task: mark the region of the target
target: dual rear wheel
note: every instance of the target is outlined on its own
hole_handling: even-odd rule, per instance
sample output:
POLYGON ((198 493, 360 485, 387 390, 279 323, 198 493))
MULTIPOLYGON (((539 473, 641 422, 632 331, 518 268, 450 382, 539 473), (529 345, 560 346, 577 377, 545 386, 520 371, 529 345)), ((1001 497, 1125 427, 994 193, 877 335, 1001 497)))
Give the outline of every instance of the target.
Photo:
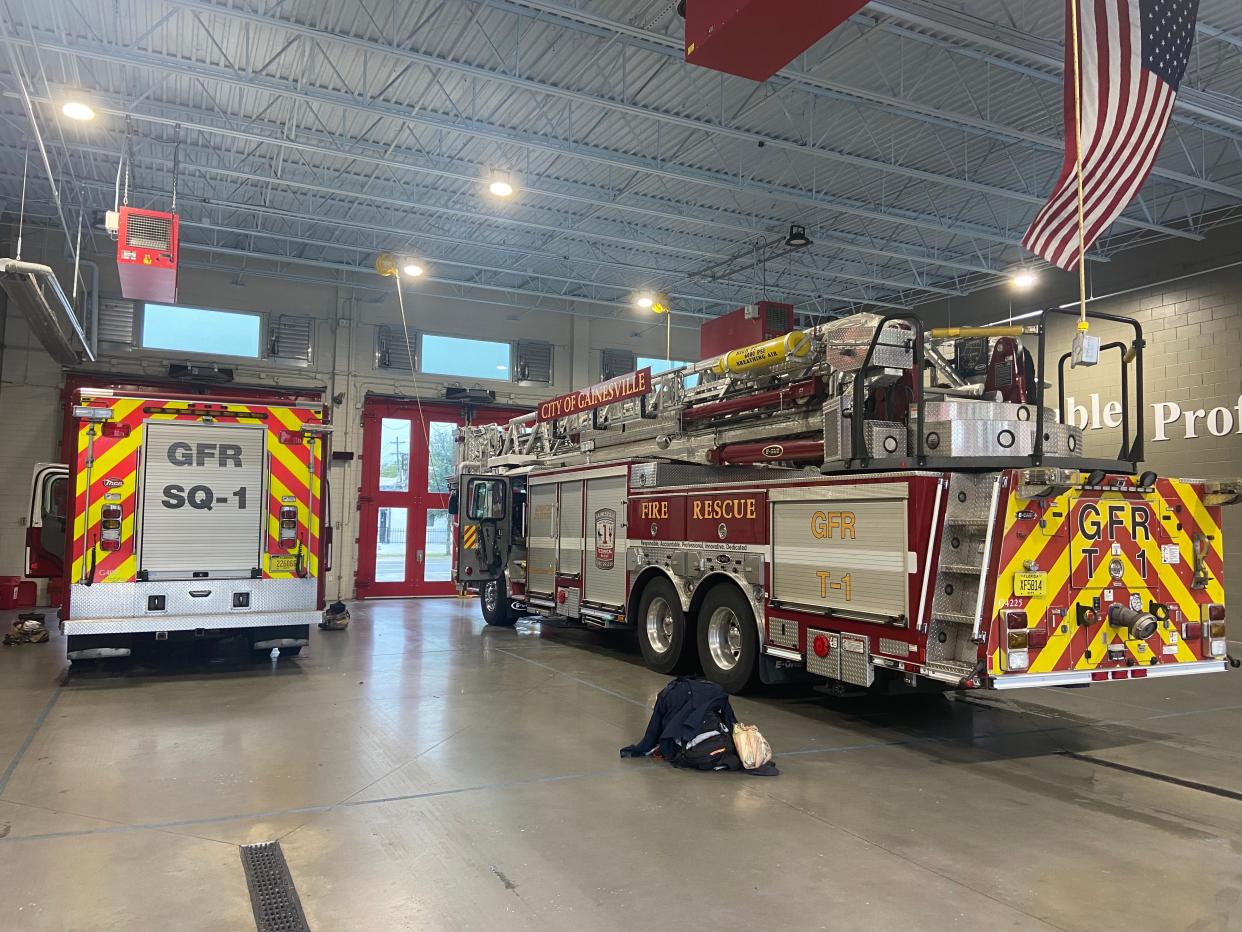
POLYGON ((758 635, 753 611, 748 601, 735 586, 725 582, 714 585, 704 597, 693 618, 687 619, 676 590, 669 580, 659 577, 648 583, 640 597, 636 619, 640 649, 648 666, 660 674, 685 673, 699 665, 706 677, 732 693, 743 691, 754 680, 758 664, 758 635))

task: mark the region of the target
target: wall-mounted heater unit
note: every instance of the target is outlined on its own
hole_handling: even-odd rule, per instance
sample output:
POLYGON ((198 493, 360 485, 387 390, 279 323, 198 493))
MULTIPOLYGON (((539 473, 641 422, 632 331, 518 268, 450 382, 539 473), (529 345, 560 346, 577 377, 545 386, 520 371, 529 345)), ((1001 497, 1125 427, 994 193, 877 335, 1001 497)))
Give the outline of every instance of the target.
POLYGON ((117 263, 122 294, 127 299, 166 304, 175 303, 177 291, 178 257, 178 217, 176 213, 138 209, 122 205, 119 209, 117 245, 117 263))

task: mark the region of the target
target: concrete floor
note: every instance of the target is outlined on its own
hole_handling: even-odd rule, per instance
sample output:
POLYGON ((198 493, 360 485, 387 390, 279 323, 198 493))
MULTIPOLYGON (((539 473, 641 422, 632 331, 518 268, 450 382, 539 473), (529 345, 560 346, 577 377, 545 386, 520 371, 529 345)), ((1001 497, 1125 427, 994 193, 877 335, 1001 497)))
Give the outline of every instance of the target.
POLYGON ((1242 929, 1242 673, 1067 690, 880 703, 832 700, 803 689, 736 700, 741 718, 758 723, 778 753, 780 778, 684 773, 654 762, 619 760, 617 750, 640 736, 663 678, 644 669, 626 638, 524 622, 515 630, 483 629, 473 601, 360 603, 348 633, 315 634, 308 655, 277 668, 75 677, 62 686, 60 639, 0 652, 0 929, 253 929, 237 845, 280 839, 312 929, 630 929, 657 923, 721 929, 789 928, 1242 929), (1200 783, 1203 789, 1173 784, 1153 773, 1200 783), (1084 756, 1152 773, 1108 768, 1084 756))

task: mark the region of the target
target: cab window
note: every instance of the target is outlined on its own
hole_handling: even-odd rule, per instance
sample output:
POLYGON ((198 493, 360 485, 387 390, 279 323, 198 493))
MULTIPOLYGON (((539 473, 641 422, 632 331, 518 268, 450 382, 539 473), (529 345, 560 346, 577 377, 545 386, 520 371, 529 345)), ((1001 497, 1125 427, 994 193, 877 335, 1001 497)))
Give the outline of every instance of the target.
POLYGON ((470 520, 499 520, 504 518, 506 513, 505 484, 503 480, 489 479, 471 480, 467 516, 470 520))

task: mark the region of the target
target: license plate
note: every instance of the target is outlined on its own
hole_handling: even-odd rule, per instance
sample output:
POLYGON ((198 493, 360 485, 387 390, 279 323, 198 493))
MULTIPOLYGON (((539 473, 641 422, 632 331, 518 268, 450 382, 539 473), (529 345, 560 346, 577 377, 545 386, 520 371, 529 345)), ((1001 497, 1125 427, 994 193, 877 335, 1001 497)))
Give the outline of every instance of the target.
POLYGON ((296 571, 296 556, 292 555, 274 555, 270 557, 269 566, 269 572, 274 573, 291 573, 296 571))
POLYGON ((1021 572, 1014 575, 1014 596, 1044 598, 1047 594, 1047 574, 1043 572, 1021 572))

